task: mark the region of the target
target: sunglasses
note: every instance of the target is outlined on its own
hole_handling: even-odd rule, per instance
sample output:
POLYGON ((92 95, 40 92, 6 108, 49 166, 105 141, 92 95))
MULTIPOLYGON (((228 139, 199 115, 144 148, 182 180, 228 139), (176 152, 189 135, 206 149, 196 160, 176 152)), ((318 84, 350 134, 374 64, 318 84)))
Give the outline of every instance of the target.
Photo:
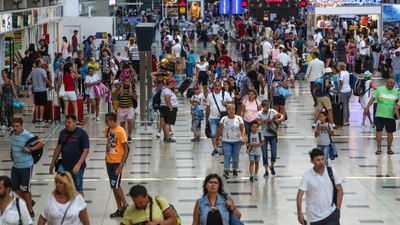
POLYGON ((66 176, 67 174, 67 173, 63 171, 60 171, 55 174, 62 176, 66 176))

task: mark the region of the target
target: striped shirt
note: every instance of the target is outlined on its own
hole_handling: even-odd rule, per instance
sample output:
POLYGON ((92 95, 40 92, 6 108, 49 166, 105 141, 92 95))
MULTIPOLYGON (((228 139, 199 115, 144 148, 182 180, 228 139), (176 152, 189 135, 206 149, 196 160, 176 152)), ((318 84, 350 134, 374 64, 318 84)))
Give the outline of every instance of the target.
MULTIPOLYGON (((125 88, 127 89, 124 88, 123 93, 119 95, 118 100, 119 104, 119 108, 123 108, 125 109, 133 107, 133 101, 132 96, 133 95, 129 94, 129 89, 125 88)), ((122 88, 122 87, 123 86, 119 87, 122 88)))
POLYGON ((130 47, 131 60, 134 61, 139 61, 140 59, 138 48, 138 46, 136 45, 134 45, 130 47))

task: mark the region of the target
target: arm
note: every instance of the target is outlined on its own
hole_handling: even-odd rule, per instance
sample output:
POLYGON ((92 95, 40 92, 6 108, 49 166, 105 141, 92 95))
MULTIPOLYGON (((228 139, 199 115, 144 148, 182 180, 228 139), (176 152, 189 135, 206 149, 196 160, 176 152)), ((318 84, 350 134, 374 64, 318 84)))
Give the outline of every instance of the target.
POLYGON ((337 191, 337 202, 336 207, 339 211, 341 208, 343 195, 344 193, 343 194, 343 189, 341 185, 342 184, 339 184, 335 186, 335 187, 337 191))
POLYGON ((61 151, 62 145, 60 144, 58 144, 55 149, 54 152, 52 159, 52 161, 49 168, 49 173, 52 174, 53 172, 54 167, 56 162, 59 157, 61 151))
POLYGON ((287 88, 289 87, 287 80, 286 79, 281 82, 282 87, 287 88))
POLYGON ((242 144, 243 146, 246 142, 246 133, 243 122, 242 124, 239 124, 242 135, 242 144))
POLYGON ((170 207, 166 209, 163 213, 163 215, 165 219, 164 221, 158 221, 158 224, 163 225, 177 225, 177 220, 176 215, 172 208, 173 207, 170 207))
POLYGON ((244 117, 245 109, 246 108, 244 104, 242 103, 241 111, 239 115, 243 118, 244 117))
POLYGON ((197 199, 194 209, 193 216, 193 220, 192 225, 199 225, 200 223, 199 208, 199 202, 197 199))
POLYGON ((83 211, 80 211, 79 215, 80 221, 81 221, 83 225, 90 225, 89 219, 86 207, 85 209, 81 210, 83 211))
POLYGON ((297 207, 298 221, 300 224, 305 225, 304 222, 304 216, 302 210, 302 200, 304 193, 305 192, 299 189, 297 194, 296 203, 297 207))
POLYGON ((81 75, 75 72, 71 71, 71 74, 72 78, 81 78, 81 75))
POLYGON ((73 169, 73 173, 76 174, 78 173, 81 167, 81 166, 85 160, 89 153, 89 149, 87 148, 86 147, 83 151, 79 160, 75 165, 73 169))
POLYGON ((165 99, 167 107, 170 109, 171 112, 173 108, 171 102, 171 95, 167 94, 166 96, 165 94, 165 99))
POLYGON ((395 111, 397 118, 400 119, 400 112, 399 114, 400 105, 396 104, 395 111))
POLYGON ((209 121, 210 109, 210 105, 207 105, 206 110, 206 121, 208 122, 209 121))
POLYGON ((275 120, 278 124, 283 123, 281 122, 285 119, 284 118, 283 114, 279 113, 275 116, 275 120))
POLYGON ((371 98, 367 105, 364 109, 364 114, 368 114, 369 109, 371 105, 372 105, 375 100, 374 96, 373 98, 372 96, 371 98))
POLYGON ((224 130, 224 125, 223 124, 219 124, 218 131, 217 130, 216 140, 220 140, 219 139, 222 134, 223 128, 224 130))
POLYGON ((48 78, 47 77, 45 78, 44 79, 47 85, 51 88, 53 88, 52 84, 48 78))
POLYGON ((230 196, 227 196, 227 198, 225 202, 225 204, 228 209, 229 210, 235 214, 239 219, 241 218, 241 214, 239 210, 236 207, 233 200, 230 196))
POLYGON ((125 142, 124 144, 123 142, 124 152, 124 153, 120 163, 119 164, 118 168, 115 171, 115 175, 119 175, 122 171, 122 169, 124 166, 128 156, 129 151, 127 142, 125 142))
POLYGON ((340 92, 343 86, 344 82, 343 80, 339 80, 339 83, 338 92, 340 92))
POLYGON ((10 82, 12 89, 13 94, 16 101, 18 101, 18 96, 17 96, 15 88, 14 83, 11 79, 10 82))
POLYGON ((38 225, 45 225, 47 221, 47 220, 43 218, 44 217, 40 215, 38 222, 38 225))

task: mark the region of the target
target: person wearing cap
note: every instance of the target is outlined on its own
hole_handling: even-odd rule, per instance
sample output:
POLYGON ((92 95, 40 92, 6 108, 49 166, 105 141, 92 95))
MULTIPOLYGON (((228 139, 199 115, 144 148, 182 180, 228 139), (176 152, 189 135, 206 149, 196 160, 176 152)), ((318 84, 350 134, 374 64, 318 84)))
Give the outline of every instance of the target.
POLYGON ((224 49, 220 52, 222 53, 222 57, 221 55, 218 59, 219 62, 224 61, 226 69, 227 68, 231 65, 232 61, 233 62, 232 58, 228 55, 228 50, 224 49))
POLYGON ((171 132, 171 126, 175 124, 178 108, 177 108, 179 103, 174 91, 173 90, 175 87, 175 83, 176 81, 172 78, 171 77, 167 79, 166 78, 165 85, 162 89, 160 99, 161 99, 160 110, 164 117, 164 121, 165 125, 163 126, 164 138, 164 142, 170 143, 175 142, 176 142, 176 140, 171 138, 170 130, 171 132))
POLYGON ((215 79, 221 79, 222 77, 221 78, 222 71, 226 71, 224 72, 229 73, 229 69, 226 68, 226 65, 224 61, 222 60, 220 60, 218 66, 215 70, 214 72, 215 74, 215 79))
POLYGON ((330 97, 330 91, 333 86, 332 82, 331 81, 331 76, 333 76, 333 70, 329 67, 325 69, 324 74, 322 77, 325 83, 323 87, 324 87, 323 93, 322 94, 317 96, 317 111, 314 117, 312 128, 318 127, 319 123, 321 123, 321 121, 317 121, 319 117, 319 115, 323 108, 327 109, 328 115, 329 125, 333 127, 334 128, 335 127, 333 118, 332 105, 330 97))
POLYGON ((72 57, 74 57, 74 54, 78 52, 79 43, 78 42, 78 30, 74 30, 74 33, 71 39, 72 41, 72 57))
POLYGON ((200 103, 199 99, 195 98, 191 100, 192 107, 191 108, 192 121, 191 124, 192 124, 191 129, 194 135, 194 138, 190 140, 193 142, 199 142, 200 140, 200 136, 201 122, 204 118, 204 114, 202 109, 200 103))
POLYGON ((324 62, 319 59, 318 56, 319 56, 318 52, 313 52, 312 57, 314 58, 309 64, 307 68, 306 74, 306 78, 310 83, 310 89, 314 102, 314 107, 317 106, 317 98, 314 92, 314 86, 315 80, 323 75, 325 71, 325 67, 324 62))
MULTIPOLYGON (((368 70, 364 72, 364 79, 360 82, 365 82, 365 86, 364 91, 365 89, 365 94, 359 97, 359 101, 363 109, 366 107, 372 96, 373 91, 377 89, 377 88, 372 79, 372 73, 368 70)), ((368 110, 367 114, 363 114, 363 118, 361 124, 364 128, 365 124, 366 117, 368 117, 369 121, 371 126, 374 127, 373 120, 372 122, 371 116, 369 111, 368 110)))

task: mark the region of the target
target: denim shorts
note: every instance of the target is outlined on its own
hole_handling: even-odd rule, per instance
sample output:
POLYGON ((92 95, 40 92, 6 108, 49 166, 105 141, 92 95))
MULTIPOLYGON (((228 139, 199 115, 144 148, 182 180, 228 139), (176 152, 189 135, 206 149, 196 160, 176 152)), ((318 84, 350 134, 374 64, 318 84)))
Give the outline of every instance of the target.
POLYGON ((250 161, 254 161, 259 162, 261 157, 260 155, 249 154, 249 159, 250 161))
POLYGON ((120 188, 121 179, 122 171, 121 172, 118 176, 116 175, 115 174, 115 170, 118 168, 119 164, 120 163, 106 163, 107 172, 109 179, 110 183, 110 187, 113 189, 120 188))
POLYGON ((218 130, 220 119, 210 119, 212 118, 209 119, 211 131, 211 137, 216 137, 216 135, 218 130))
POLYGON ((72 171, 66 170, 64 168, 61 164, 57 172, 69 172, 71 175, 74 181, 75 187, 77 191, 78 192, 83 193, 83 181, 84 169, 80 169, 78 173, 76 174, 75 175, 72 171))

